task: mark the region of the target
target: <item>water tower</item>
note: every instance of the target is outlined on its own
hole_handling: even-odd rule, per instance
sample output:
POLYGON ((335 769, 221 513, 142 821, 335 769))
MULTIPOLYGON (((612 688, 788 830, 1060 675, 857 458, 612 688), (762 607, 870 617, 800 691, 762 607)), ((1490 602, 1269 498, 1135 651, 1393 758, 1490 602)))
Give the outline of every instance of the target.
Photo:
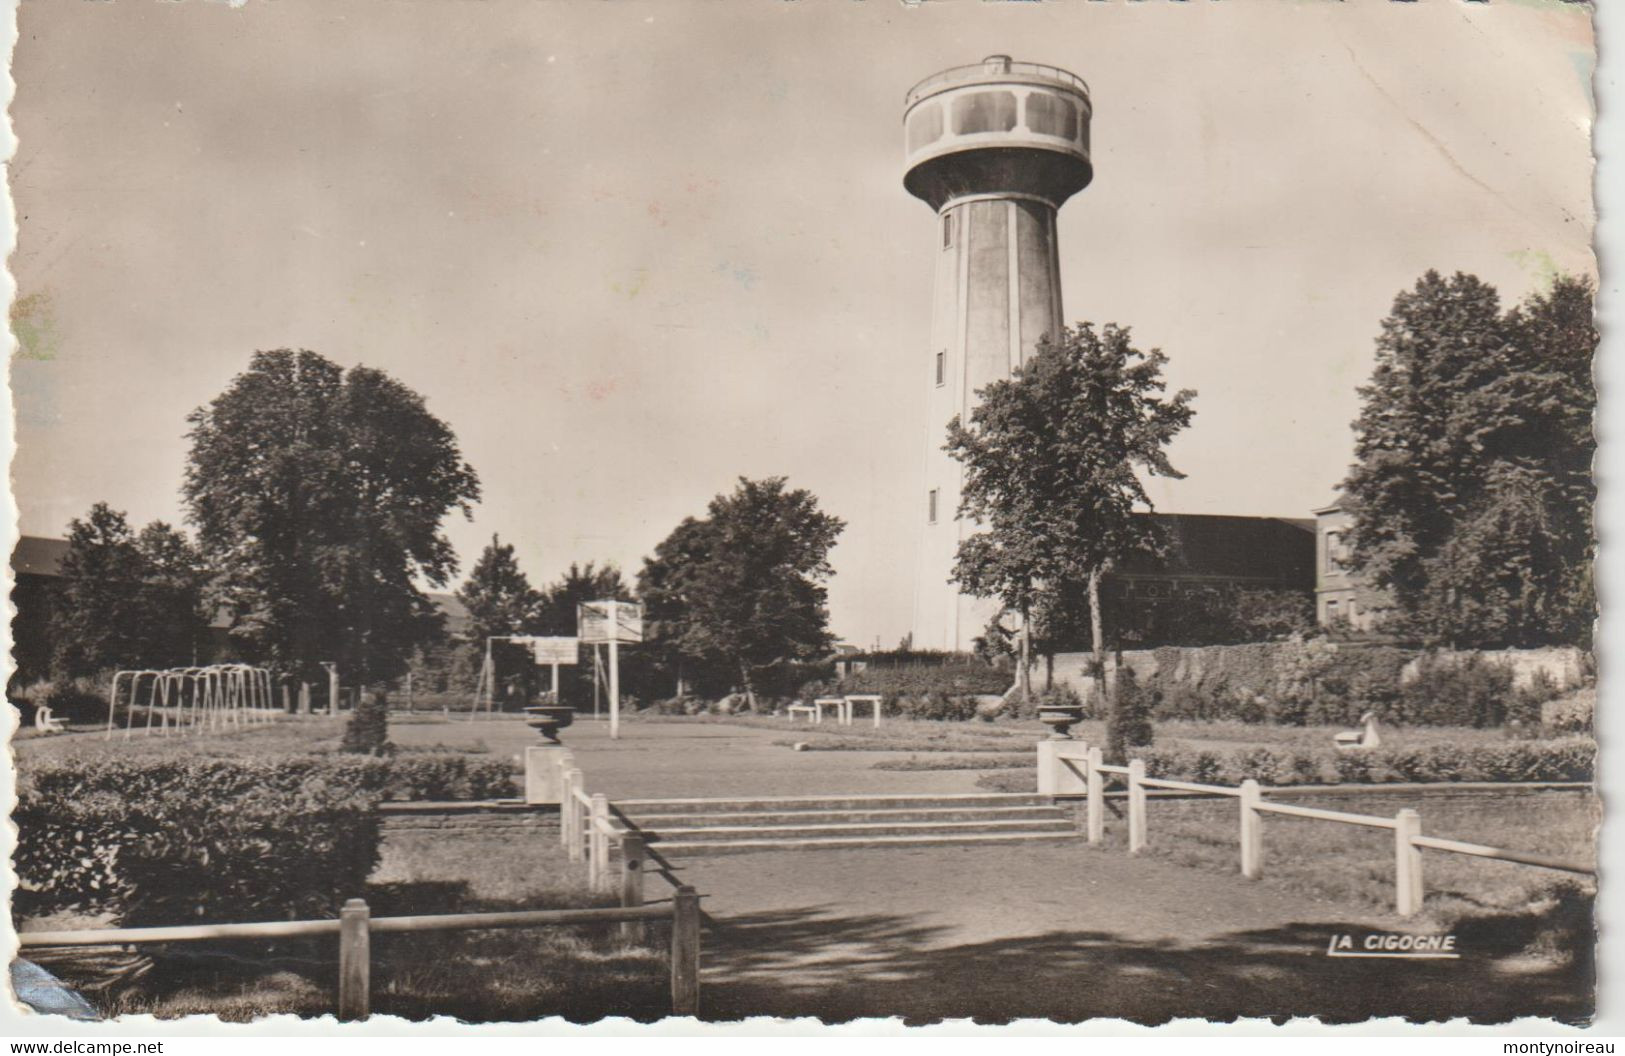
POLYGON ((1056 233, 1057 209, 1092 180, 1089 140, 1091 105, 1086 83, 1065 70, 994 55, 975 65, 949 69, 922 80, 909 91, 905 100, 906 190, 928 204, 938 215, 931 345, 922 367, 929 390, 925 494, 920 511, 924 526, 916 585, 913 640, 915 648, 968 650, 999 606, 963 596, 948 581, 958 543, 976 527, 957 521, 961 466, 943 451, 946 423, 956 414, 968 421, 979 389, 1007 376, 1033 352, 1043 334, 1058 334, 1063 324, 1056 233))

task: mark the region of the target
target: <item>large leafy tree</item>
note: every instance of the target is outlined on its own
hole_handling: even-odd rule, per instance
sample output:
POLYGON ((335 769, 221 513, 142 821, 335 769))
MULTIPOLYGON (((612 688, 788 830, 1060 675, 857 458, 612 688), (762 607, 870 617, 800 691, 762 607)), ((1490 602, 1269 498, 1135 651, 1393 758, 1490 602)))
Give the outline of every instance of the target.
POLYGON ((1495 290, 1472 275, 1428 273, 1397 297, 1377 339, 1377 362, 1355 427, 1357 461, 1344 485, 1354 512, 1353 565, 1392 597, 1401 628, 1432 642, 1469 646, 1514 646, 1588 642, 1594 606, 1589 569, 1594 550, 1591 419, 1596 405, 1589 369, 1597 341, 1589 280, 1564 277, 1504 315, 1495 290))
POLYGON ((519 567, 512 544, 502 544, 498 536, 493 535, 491 542, 485 547, 465 582, 455 594, 468 610, 472 634, 476 639, 525 633, 536 621, 543 596, 532 587, 526 575, 519 567))
POLYGON ((703 519, 687 518, 656 549, 639 578, 639 592, 646 602, 654 646, 672 658, 695 665, 721 664, 735 674, 754 709, 759 673, 778 664, 819 655, 829 647, 826 580, 833 572, 827 558, 845 523, 819 509, 815 496, 803 489, 788 489, 785 477, 753 481, 741 477, 734 492, 713 498, 703 519))
POLYGON ((633 596, 618 567, 611 562, 598 567, 589 560, 584 566, 573 562, 561 578, 548 587, 541 599, 535 624, 537 633, 549 635, 572 636, 578 633, 578 606, 586 602, 608 600, 633 601, 633 596))
POLYGON ((428 411, 421 396, 379 370, 360 366, 346 370, 312 351, 255 352, 249 366, 221 395, 189 416, 191 447, 183 491, 202 549, 216 570, 215 593, 234 615, 233 632, 253 655, 289 671, 312 672, 317 661, 336 660, 347 677, 365 682, 397 674, 414 646, 437 635, 441 619, 419 585, 443 586, 456 569, 456 555, 440 527, 447 514, 459 509, 468 517, 480 491, 476 473, 462 458, 452 430, 428 411))
POLYGON ((188 664, 200 657, 206 632, 202 603, 203 572, 199 556, 185 537, 163 522, 153 522, 137 534, 130 528, 125 514, 99 502, 83 518, 70 521, 67 551, 61 564, 57 603, 52 610, 53 668, 61 675, 81 676, 113 668, 153 668, 188 664))
POLYGON ((1079 584, 1086 592, 1096 675, 1104 697, 1104 647, 1099 583, 1113 562, 1135 552, 1159 550, 1161 544, 1154 520, 1135 513, 1152 505, 1139 474, 1181 477, 1169 462, 1165 448, 1193 417, 1192 390, 1167 395, 1162 370, 1167 358, 1157 349, 1146 353, 1134 347, 1128 327, 1083 325, 1065 331, 1058 341, 1043 340, 1033 356, 1007 378, 986 387, 968 425, 956 417, 949 423, 946 450, 965 467, 959 516, 975 521, 982 530, 960 543, 952 577, 974 596, 997 598, 1022 621, 1022 690, 1028 692, 1030 630, 1040 615, 1060 624, 1079 584))

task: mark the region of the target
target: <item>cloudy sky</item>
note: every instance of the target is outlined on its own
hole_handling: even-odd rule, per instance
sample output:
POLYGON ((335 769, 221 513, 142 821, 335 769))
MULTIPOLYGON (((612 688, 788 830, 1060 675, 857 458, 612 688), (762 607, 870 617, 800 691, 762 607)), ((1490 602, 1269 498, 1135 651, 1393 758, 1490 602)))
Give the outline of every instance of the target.
POLYGON ((485 486, 475 520, 447 526, 467 566, 493 532, 514 543, 533 581, 548 581, 572 560, 613 560, 633 572, 658 539, 739 476, 787 475, 849 524, 834 556, 833 629, 852 641, 893 643, 908 628, 915 535, 923 510, 920 455, 934 226, 929 210, 901 189, 902 93, 923 75, 995 52, 1071 68, 1092 85, 1096 182, 1061 211, 1060 244, 1066 317, 1123 323, 1170 355, 1170 382, 1199 390, 1197 421, 1172 452, 1188 479, 1157 487, 1160 510, 1300 516, 1329 497, 1350 459, 1356 387, 1370 372, 1373 336, 1395 293, 1428 268, 1473 271, 1518 300, 1554 269, 1591 272, 1590 11, 1550 0, 1039 2, 420 0, 116 0, 104 3, 21 2, 13 119, 20 146, 10 171, 21 233, 13 264, 28 341, 12 367, 18 448, 13 474, 22 532, 55 536, 98 499, 146 519, 178 519, 186 413, 216 395, 259 348, 302 347, 384 369, 419 391, 455 431, 485 486))

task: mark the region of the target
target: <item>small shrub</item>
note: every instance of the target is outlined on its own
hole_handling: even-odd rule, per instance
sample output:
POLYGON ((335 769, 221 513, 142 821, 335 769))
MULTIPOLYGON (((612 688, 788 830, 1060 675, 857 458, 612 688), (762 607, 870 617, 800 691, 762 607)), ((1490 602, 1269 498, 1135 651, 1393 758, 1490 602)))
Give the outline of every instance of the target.
POLYGON ((386 755, 392 750, 388 737, 388 700, 383 690, 375 690, 372 694, 364 695, 347 722, 340 748, 342 752, 377 756, 386 755))
POLYGON ((1409 723, 1482 727, 1500 725, 1505 719, 1509 702, 1512 698, 1513 672, 1509 666, 1488 662, 1476 653, 1458 657, 1434 655, 1424 656, 1418 664, 1414 678, 1402 687, 1400 697, 1401 720, 1409 723))
POLYGON ((1132 669, 1124 668, 1118 672, 1112 695, 1112 707, 1107 719, 1106 741, 1106 754, 1110 761, 1118 764, 1129 756, 1129 749, 1149 746, 1155 737, 1151 721, 1151 696, 1142 690, 1132 669))
POLYGON ((1232 786, 1250 777, 1263 785, 1280 786, 1331 783, 1365 784, 1475 782, 1580 782, 1594 779, 1596 743, 1583 737, 1551 741, 1520 741, 1464 747, 1450 744, 1344 752, 1255 747, 1221 753, 1213 750, 1153 749, 1134 753, 1145 760, 1148 776, 1232 786))

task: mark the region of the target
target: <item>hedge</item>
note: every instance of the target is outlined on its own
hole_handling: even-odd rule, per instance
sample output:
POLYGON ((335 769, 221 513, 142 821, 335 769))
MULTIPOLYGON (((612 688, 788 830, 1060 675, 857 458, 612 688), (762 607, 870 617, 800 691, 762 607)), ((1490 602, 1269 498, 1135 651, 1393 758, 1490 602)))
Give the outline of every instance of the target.
POLYGON ((1526 689, 1514 689, 1511 668, 1476 656, 1445 663, 1419 651, 1387 646, 1360 646, 1313 640, 1195 648, 1162 648, 1151 653, 1154 664, 1134 664, 1143 689, 1150 694, 1156 719, 1227 720, 1288 725, 1352 725, 1368 710, 1387 721, 1415 725, 1495 726, 1516 718, 1522 725, 1540 722, 1540 704, 1557 693, 1548 679, 1526 689), (1413 679, 1404 683, 1401 673, 1407 664, 1419 659, 1413 679))
POLYGON ((1532 781, 1588 781, 1594 778, 1597 745, 1586 737, 1546 741, 1512 741, 1496 745, 1443 745, 1330 753, 1318 750, 1260 747, 1225 751, 1183 748, 1152 748, 1136 754, 1145 760, 1147 776, 1235 787, 1248 778, 1268 786, 1315 784, 1355 784, 1532 781))
POLYGON ((518 793, 511 763, 459 752, 415 751, 384 758, 340 754, 210 758, 140 757, 116 760, 64 760, 30 767, 20 776, 15 820, 20 834, 14 864, 27 897, 40 910, 107 909, 128 925, 187 922, 196 919, 236 921, 330 915, 342 898, 356 896, 377 862, 380 833, 376 807, 381 800, 465 800, 511 797, 518 793))
POLYGON ((18 845, 13 862, 30 912, 69 909, 111 911, 122 926, 177 924, 200 920, 238 921, 330 915, 345 897, 355 897, 379 859, 378 785, 381 777, 376 760, 309 757, 274 759, 141 759, 63 763, 32 768, 19 780, 17 809, 18 845))
POLYGON ((877 694, 882 696, 882 713, 922 719, 961 721, 975 718, 977 713, 976 696, 1003 695, 1015 678, 1012 674, 975 661, 944 664, 911 664, 895 666, 871 666, 837 681, 812 682, 802 686, 798 694, 802 700, 847 694, 877 694))

